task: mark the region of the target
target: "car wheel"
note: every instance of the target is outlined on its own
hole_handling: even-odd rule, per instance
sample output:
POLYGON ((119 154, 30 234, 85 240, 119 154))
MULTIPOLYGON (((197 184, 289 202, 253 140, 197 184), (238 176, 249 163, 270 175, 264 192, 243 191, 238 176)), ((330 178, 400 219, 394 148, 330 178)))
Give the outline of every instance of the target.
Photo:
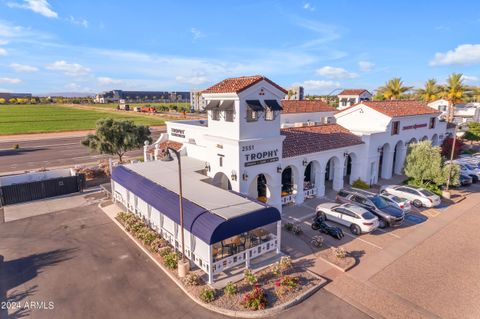
POLYGON ((327 219, 327 218, 325 213, 321 211, 318 211, 317 214, 317 218, 318 218, 322 221, 326 221, 327 219))
POLYGON ((356 235, 360 235, 361 234, 361 230, 359 226, 354 224, 353 223, 350 227, 350 232, 351 230, 352 234, 356 235))
POLYGON ((388 227, 388 223, 384 220, 383 219, 379 219, 379 228, 383 228, 381 229, 388 227))
POLYGON ((421 208, 423 205, 421 201, 417 199, 412 202, 413 206, 415 206, 417 208, 421 208))
POLYGON ((311 224, 311 228, 314 230, 318 230, 320 227, 318 223, 314 222, 311 224))

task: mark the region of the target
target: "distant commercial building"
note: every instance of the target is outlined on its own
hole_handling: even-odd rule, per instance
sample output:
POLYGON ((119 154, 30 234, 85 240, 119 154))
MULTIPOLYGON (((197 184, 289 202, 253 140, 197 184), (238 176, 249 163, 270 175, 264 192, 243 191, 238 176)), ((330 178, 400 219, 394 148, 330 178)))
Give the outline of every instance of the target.
POLYGON ((97 103, 101 103, 118 102, 121 98, 127 102, 189 102, 190 98, 190 92, 162 91, 133 91, 113 90, 111 91, 107 91, 97 94, 94 101, 97 103))
POLYGON ((291 87, 287 90, 288 92, 284 99, 287 100, 304 100, 304 88, 301 86, 294 86, 296 87, 291 87))
POLYGON ((32 94, 30 93, 18 93, 0 92, 0 98, 2 98, 6 100, 9 100, 13 98, 31 98, 32 96, 32 94))
POLYGON ((190 92, 190 97, 191 109, 195 111, 202 111, 205 109, 206 105, 206 101, 204 97, 202 95, 202 90, 194 90, 190 92))
POLYGON ((368 90, 364 89, 345 89, 337 95, 339 101, 339 105, 338 109, 341 110, 364 101, 368 101, 372 100, 372 95, 368 90))
MULTIPOLYGON (((480 122, 480 103, 476 102, 472 102, 468 103, 461 103, 455 104, 453 112, 454 112, 453 121, 458 124, 470 122, 471 121, 480 122)), ((433 101, 429 103, 428 102, 428 106, 440 112, 442 118, 447 118, 448 112, 449 101, 443 98, 433 101)))

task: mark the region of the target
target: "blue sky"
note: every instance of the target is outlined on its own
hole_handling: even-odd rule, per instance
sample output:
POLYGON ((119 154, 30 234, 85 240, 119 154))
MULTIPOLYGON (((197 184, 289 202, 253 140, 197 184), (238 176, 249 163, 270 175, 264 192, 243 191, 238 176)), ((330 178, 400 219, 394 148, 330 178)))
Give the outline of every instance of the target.
POLYGON ((436 1, 434 5, 429 1, 315 1, 113 1, 0 0, 0 91, 44 93, 72 91, 81 92, 96 92, 115 88, 139 90, 187 90, 206 87, 226 77, 245 75, 264 74, 282 86, 304 85, 307 93, 327 93, 338 88, 361 88, 374 89, 393 76, 400 76, 407 85, 421 85, 429 78, 435 78, 442 83, 451 72, 463 72, 467 83, 480 85, 480 1, 436 1))

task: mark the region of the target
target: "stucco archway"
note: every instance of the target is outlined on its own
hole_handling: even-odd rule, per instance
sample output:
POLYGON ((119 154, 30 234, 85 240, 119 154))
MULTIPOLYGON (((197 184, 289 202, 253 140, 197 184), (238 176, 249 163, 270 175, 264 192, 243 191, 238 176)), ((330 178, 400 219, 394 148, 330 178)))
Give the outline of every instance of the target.
POLYGON ((261 173, 256 176, 255 177, 250 184, 248 193, 251 198, 255 198, 263 202, 268 203, 268 202, 272 195, 272 191, 270 187, 272 179, 268 174, 261 173))
POLYGON ((392 175, 395 174, 399 175, 402 174, 403 167, 406 155, 406 148, 404 142, 401 140, 396 143, 396 144, 394 148, 393 161, 392 169, 393 169, 392 175))
POLYGON ((212 183, 214 186, 227 190, 232 190, 232 187, 229 178, 222 172, 217 172, 214 177, 212 183))
POLYGON ((343 161, 340 161, 339 157, 333 156, 325 163, 325 171, 324 175, 325 181, 325 186, 326 192, 330 190, 334 190, 339 191, 343 186, 343 172, 344 166, 342 165, 343 161))
POLYGON ((434 146, 438 146, 439 144, 439 138, 437 134, 434 134, 432 137, 432 145, 434 146))
POLYGON ((378 174, 379 178, 387 179, 391 178, 392 174, 393 156, 393 151, 389 143, 384 144, 378 148, 379 153, 378 170, 378 174))

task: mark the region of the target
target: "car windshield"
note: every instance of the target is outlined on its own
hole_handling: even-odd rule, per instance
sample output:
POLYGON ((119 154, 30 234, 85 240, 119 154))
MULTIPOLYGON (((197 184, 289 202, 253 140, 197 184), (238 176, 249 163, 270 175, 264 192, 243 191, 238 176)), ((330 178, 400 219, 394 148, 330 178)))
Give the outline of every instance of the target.
POLYGON ((383 198, 379 196, 375 196, 371 198, 372 201, 376 207, 381 209, 386 207, 389 206, 388 202, 383 198))
POLYGON ((371 213, 372 212, 367 211, 363 213, 362 214, 363 219, 368 220, 372 219, 376 216, 371 213))
POLYGON ((422 195, 423 193, 423 195, 428 197, 430 196, 434 196, 434 193, 431 192, 425 189, 421 189, 419 190, 422 195))

